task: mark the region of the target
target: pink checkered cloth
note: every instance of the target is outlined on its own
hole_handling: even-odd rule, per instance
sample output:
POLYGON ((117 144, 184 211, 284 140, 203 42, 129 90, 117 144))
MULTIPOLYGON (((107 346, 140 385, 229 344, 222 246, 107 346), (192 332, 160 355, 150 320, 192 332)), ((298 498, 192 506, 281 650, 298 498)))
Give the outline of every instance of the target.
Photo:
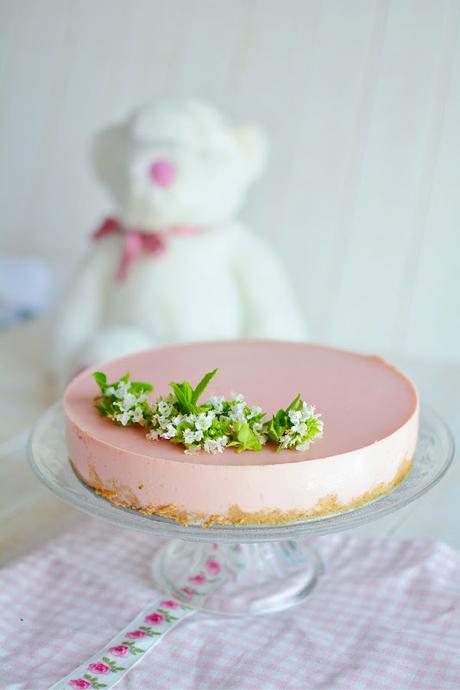
MULTIPOLYGON (((410 689, 460 687, 460 555, 445 544, 420 541, 364 540, 343 534, 315 540, 326 565, 326 574, 311 595, 300 605, 285 612, 248 619, 216 618, 199 613, 184 620, 131 670, 116 688, 148 689, 187 688, 252 689, 269 688, 410 689)), ((0 688, 44 690, 94 654, 153 599, 148 567, 157 542, 147 535, 123 530, 83 516, 79 527, 0 571, 0 688)))

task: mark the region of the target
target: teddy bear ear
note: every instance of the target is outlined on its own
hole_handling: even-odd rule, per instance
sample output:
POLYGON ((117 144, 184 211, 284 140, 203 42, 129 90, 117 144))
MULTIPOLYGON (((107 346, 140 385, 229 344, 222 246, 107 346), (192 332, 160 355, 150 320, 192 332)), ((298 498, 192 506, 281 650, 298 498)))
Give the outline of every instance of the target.
POLYGON ((257 126, 244 126, 235 128, 235 135, 241 151, 248 167, 250 179, 255 180, 261 175, 265 168, 268 155, 268 140, 264 133, 257 126))

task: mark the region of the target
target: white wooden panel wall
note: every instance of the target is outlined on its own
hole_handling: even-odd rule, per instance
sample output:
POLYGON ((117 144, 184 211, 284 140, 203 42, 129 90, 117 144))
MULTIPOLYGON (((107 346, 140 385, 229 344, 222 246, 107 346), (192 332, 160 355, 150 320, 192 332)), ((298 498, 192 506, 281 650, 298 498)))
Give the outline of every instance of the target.
POLYGON ((85 248, 89 231, 109 207, 107 198, 94 182, 88 164, 88 140, 94 131, 149 98, 161 96, 196 96, 209 99, 236 116, 264 123, 274 143, 269 171, 251 197, 243 215, 261 233, 268 235, 292 270, 292 277, 305 309, 314 339, 367 350, 400 350, 425 356, 460 357, 460 2, 456 0, 5 0, 1 2, 0 215, 2 251, 36 253, 66 269, 85 248))

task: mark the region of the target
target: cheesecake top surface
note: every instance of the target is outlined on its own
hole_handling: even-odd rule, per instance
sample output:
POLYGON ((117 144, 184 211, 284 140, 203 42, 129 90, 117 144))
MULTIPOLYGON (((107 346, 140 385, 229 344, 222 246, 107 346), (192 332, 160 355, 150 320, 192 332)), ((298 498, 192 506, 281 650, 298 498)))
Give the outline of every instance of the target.
POLYGON ((82 438, 86 436, 113 447, 114 452, 133 453, 149 457, 196 464, 223 465, 266 465, 290 463, 326 458, 357 450, 384 439, 402 427, 416 412, 418 401, 416 388, 402 373, 379 357, 362 355, 317 345, 271 341, 230 341, 187 344, 149 350, 119 358, 82 372, 68 386, 63 397, 66 417, 78 428, 82 438), (169 382, 188 380, 195 386, 204 373, 216 367, 220 369, 204 393, 203 400, 212 395, 229 396, 233 393, 243 393, 249 405, 260 405, 269 417, 279 408, 287 406, 298 393, 321 414, 324 422, 324 437, 313 443, 307 451, 288 450, 279 452, 270 443, 258 452, 245 451, 239 454, 228 448, 221 454, 196 453, 192 455, 185 454, 183 447, 164 440, 152 441, 147 439, 144 429, 118 426, 108 419, 100 416, 93 403, 98 390, 91 373, 99 368, 106 373, 111 382, 130 372, 132 379, 154 384, 152 400, 160 395, 169 395, 169 382))

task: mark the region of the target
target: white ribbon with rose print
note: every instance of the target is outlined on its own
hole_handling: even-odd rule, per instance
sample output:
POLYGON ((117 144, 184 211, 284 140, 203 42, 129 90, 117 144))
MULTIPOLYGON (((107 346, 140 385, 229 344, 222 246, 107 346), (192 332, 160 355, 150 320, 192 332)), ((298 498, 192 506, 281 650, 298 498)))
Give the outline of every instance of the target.
MULTIPOLYGON (((163 598, 158 596, 107 644, 97 653, 52 686, 49 690, 84 690, 106 688, 113 688, 127 672, 144 657, 147 652, 160 642, 165 635, 186 617, 195 612, 193 608, 173 598, 163 598)), ((213 554, 208 557, 204 564, 203 572, 190 574, 184 580, 184 585, 180 590, 191 601, 209 593, 217 587, 221 581, 221 565, 214 554, 218 546, 213 545, 213 554)))

